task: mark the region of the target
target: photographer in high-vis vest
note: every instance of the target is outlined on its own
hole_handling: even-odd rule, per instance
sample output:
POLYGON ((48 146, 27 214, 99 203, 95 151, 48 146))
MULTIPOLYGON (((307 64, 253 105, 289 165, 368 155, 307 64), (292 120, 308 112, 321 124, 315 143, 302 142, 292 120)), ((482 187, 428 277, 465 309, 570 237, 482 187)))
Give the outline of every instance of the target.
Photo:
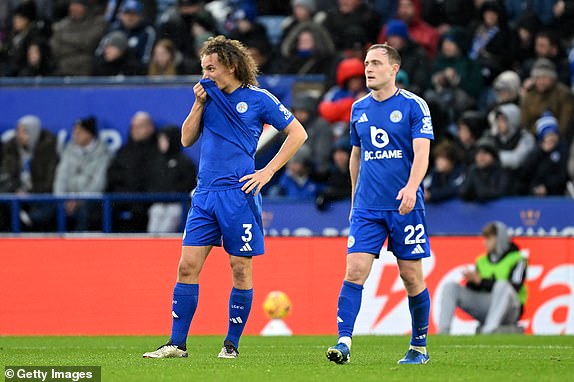
POLYGON ((497 221, 487 224, 482 231, 485 243, 486 253, 477 257, 475 270, 467 270, 463 272, 463 277, 466 282, 464 286, 454 282, 447 283, 443 290, 438 330, 439 334, 449 334, 455 311, 458 307, 480 322, 480 333, 485 334, 508 331, 503 328, 517 327, 517 323, 523 311, 527 295, 526 287, 524 283, 526 278, 527 260, 516 245, 508 235, 507 228, 503 223, 497 221))

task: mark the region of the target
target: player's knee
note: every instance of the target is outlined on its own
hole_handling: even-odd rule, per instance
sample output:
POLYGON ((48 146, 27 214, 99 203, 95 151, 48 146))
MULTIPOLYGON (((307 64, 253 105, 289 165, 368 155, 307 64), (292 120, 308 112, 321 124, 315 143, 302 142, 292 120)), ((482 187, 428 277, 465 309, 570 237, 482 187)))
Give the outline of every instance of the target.
POLYGON ((251 274, 250 270, 251 268, 245 264, 239 263, 232 265, 232 271, 233 277, 234 279, 239 281, 240 280, 245 281, 250 278, 251 274))
POLYGON ((363 269, 360 267, 349 267, 346 272, 345 280, 355 284, 363 285, 365 282, 368 276, 368 270, 363 269))
POLYGON ((181 278, 185 278, 190 277, 195 275, 197 271, 196 267, 191 263, 183 261, 180 261, 178 268, 178 276, 181 278))
POLYGON ((416 286, 419 283, 418 276, 417 272, 411 269, 402 269, 400 272, 400 276, 404 284, 407 288, 416 286))

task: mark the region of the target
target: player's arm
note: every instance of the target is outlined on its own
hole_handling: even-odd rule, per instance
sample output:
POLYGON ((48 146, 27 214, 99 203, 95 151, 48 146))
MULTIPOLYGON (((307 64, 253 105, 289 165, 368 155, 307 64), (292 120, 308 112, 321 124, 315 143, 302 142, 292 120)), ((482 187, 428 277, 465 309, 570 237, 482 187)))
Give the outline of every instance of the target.
POLYGON ((294 118, 283 131, 287 136, 284 142, 278 152, 264 168, 255 172, 255 173, 246 175, 239 180, 241 182, 246 181, 246 183, 241 187, 244 192, 248 193, 255 189, 255 196, 259 193, 264 185, 268 183, 274 174, 282 167, 286 164, 289 159, 293 156, 306 140, 308 136, 304 128, 298 120, 294 118))
POLYGON ((408 213, 415 207, 417 191, 427 171, 429 163, 430 145, 430 140, 426 138, 414 138, 413 142, 414 158, 409 177, 406 186, 401 189, 395 199, 402 201, 399 207, 399 212, 402 216, 408 213))
POLYGON ((355 190, 359 172, 361 160, 361 148, 357 146, 353 146, 350 157, 349 165, 351 184, 352 187, 351 192, 351 209, 353 205, 355 190))
POLYGON ((207 99, 207 94, 202 85, 198 82, 193 89, 195 96, 195 101, 188 115, 182 124, 181 135, 181 142, 184 147, 188 147, 194 144, 199 138, 201 131, 201 122, 205 103, 207 99))

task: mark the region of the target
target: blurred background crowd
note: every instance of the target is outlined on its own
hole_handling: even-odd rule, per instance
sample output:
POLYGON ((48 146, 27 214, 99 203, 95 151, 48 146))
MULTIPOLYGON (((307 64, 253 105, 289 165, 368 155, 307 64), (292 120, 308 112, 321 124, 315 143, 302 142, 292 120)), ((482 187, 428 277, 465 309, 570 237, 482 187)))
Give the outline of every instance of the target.
MULTIPOLYGON (((93 76, 153 76, 157 78, 202 74, 198 51, 209 37, 222 34, 245 43, 263 75, 324 75, 323 90, 295 92, 290 107, 309 132, 309 140, 263 192, 270 196, 314 201, 318 209, 327 208, 329 201, 349 198, 351 188, 348 170, 350 147, 348 138, 351 103, 366 94, 363 63, 366 50, 371 44, 387 42, 400 52, 403 60, 396 84, 423 97, 430 106, 435 135, 429 172, 424 182, 425 198, 429 204, 455 198, 481 202, 507 196, 574 196, 574 0, 559 0, 217 0, 2 0, 0 7, 0 77, 93 76)), ((16 133, 0 150, 0 193, 149 192, 189 192, 194 188, 196 165, 181 151, 178 126, 156 127, 153 117, 143 110, 132 117, 129 140, 115 153, 98 140, 98 116, 78 116, 69 144, 59 149, 53 136, 35 115, 27 115, 14 122, 16 133)), ((179 203, 125 203, 114 209, 115 228, 125 231, 175 232, 182 217, 179 203)), ((94 203, 69 200, 65 208, 72 230, 88 230, 98 226, 94 203)), ((54 206, 35 203, 22 209, 20 219, 29 230, 53 230, 54 206)), ((8 219, 0 218, 0 229, 9 230, 8 219)), ((0 205, 0 216, 7 216, 8 205, 0 205)))

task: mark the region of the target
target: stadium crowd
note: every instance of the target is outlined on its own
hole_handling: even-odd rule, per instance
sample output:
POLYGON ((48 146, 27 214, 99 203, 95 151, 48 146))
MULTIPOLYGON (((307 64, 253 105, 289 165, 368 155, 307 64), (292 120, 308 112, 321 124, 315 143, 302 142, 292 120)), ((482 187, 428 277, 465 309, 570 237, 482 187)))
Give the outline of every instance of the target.
MULTIPOLYGON (((198 50, 209 37, 222 34, 245 43, 263 74, 324 74, 326 79, 321 95, 311 91, 294 94, 291 109, 309 132, 309 141, 290 162, 281 176, 264 191, 269 195, 315 200, 318 208, 324 208, 329 201, 350 197, 348 125, 352 102, 366 94, 363 60, 369 44, 388 42, 403 56, 397 84, 423 97, 431 109, 435 134, 430 171, 424 182, 426 201, 431 203, 458 197, 470 201, 485 201, 509 195, 574 195, 574 0, 304 0, 278 1, 250 0, 4 0, 0 5, 0 77, 70 76, 168 76, 201 74, 198 50)), ((83 116, 74 126, 73 140, 59 153, 53 135, 41 127, 41 121, 31 114, 13 122, 17 136, 3 145, 0 157, 0 192, 38 193, 101 192, 189 192, 195 185, 195 167, 180 150, 177 127, 167 126, 157 130, 152 116, 144 111, 133 115, 129 140, 117 153, 108 152, 97 140, 97 116, 83 116), (71 173, 92 175, 71 183, 71 173), (148 172, 137 172, 143 162, 148 172), (98 165, 98 171, 91 170, 91 161, 98 165)), ((164 232, 173 231, 181 211, 176 205, 123 203, 113 210, 117 230, 164 232)), ((95 223, 86 221, 94 205, 70 202, 65 210, 78 231, 93 228, 95 223)), ((53 221, 54 210, 40 204, 26 208, 21 220, 32 228, 53 221)), ((7 205, 0 206, 0 215, 6 214, 7 205)))

